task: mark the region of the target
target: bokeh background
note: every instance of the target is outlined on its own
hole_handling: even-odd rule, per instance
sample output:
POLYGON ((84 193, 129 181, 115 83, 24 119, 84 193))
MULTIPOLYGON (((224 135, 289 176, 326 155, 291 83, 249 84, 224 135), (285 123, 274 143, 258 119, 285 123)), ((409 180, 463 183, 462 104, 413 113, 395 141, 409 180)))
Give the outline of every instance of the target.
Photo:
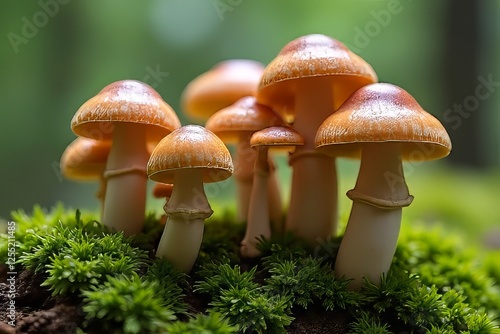
MULTIPOLYGON (((394 83, 406 89, 428 111, 440 119, 452 138, 454 148, 450 156, 442 161, 405 166, 408 185, 416 200, 403 212, 409 222, 417 221, 460 229, 478 240, 490 239, 500 227, 500 35, 500 1, 426 0, 352 1, 348 0, 286 1, 244 0, 132 0, 112 1, 40 0, 36 1, 1 1, 0 6, 0 188, 0 218, 8 219, 11 210, 20 208, 30 211, 35 203, 48 208, 61 201, 70 207, 94 210, 98 208, 94 196, 97 186, 64 180, 59 173, 58 164, 63 150, 75 137, 70 128, 70 120, 80 105, 109 83, 123 79, 137 79, 152 85, 177 112, 183 124, 194 123, 182 114, 179 102, 184 87, 194 78, 222 60, 245 57, 267 63, 291 40, 304 34, 321 33, 335 37, 361 56, 373 66, 381 81, 394 83)), ((358 162, 339 161, 341 213, 346 218, 350 204, 342 193, 354 185, 358 162)), ((229 185, 221 191, 209 194, 210 200, 223 207, 234 206, 229 185)), ((282 160, 281 177, 286 191, 289 173, 282 160)), ((150 200, 147 206, 161 210, 162 202, 150 200)))

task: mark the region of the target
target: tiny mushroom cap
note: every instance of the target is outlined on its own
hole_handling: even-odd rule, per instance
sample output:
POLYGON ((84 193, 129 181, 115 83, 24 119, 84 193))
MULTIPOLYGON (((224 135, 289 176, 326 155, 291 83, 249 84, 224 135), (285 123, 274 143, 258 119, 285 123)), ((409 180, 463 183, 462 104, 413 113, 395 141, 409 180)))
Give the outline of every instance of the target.
POLYGON ((259 131, 254 133, 251 138, 250 143, 252 147, 263 146, 272 146, 290 148, 292 147, 304 145, 304 138, 296 131, 292 128, 288 126, 272 126, 259 131))
POLYGON ((334 97, 334 105, 332 105, 332 111, 336 109, 357 89, 363 86, 377 81, 377 76, 372 67, 360 57, 351 51, 342 43, 328 36, 317 34, 313 34, 300 37, 287 44, 273 61, 266 67, 259 85, 257 96, 259 102, 271 106, 277 110, 284 113, 287 118, 295 114, 294 97, 297 93, 297 80, 309 78, 329 78, 330 84, 330 90, 334 97))
POLYGON ((111 141, 99 141, 82 137, 78 137, 66 148, 61 157, 60 164, 62 175, 69 179, 83 181, 100 179, 104 171, 111 146, 111 141))
POLYGON ((200 126, 194 125, 187 125, 176 130, 161 140, 154 150, 149 160, 147 168, 149 178, 156 182, 169 183, 174 183, 174 176, 177 171, 185 169, 198 169, 202 174, 203 183, 219 182, 228 178, 233 174, 233 166, 231 157, 229 151, 220 139, 214 134, 208 130, 200 126))
POLYGON ((156 184, 153 189, 153 196, 156 198, 167 198, 171 196, 173 189, 173 184, 157 183, 156 184))
POLYGON ((326 119, 317 131, 316 144, 319 149, 326 149, 338 156, 351 157, 360 157, 363 144, 371 143, 399 143, 402 160, 411 161, 418 160, 418 161, 439 159, 448 155, 452 147, 450 138, 442 124, 433 116, 425 111, 411 95, 401 88, 387 83, 376 83, 361 88, 352 95, 336 112, 326 119))
POLYGON ((182 94, 181 101, 182 107, 186 114, 196 119, 205 120, 217 111, 232 104, 237 100, 245 96, 255 95, 264 67, 260 62, 244 59, 235 59, 223 61, 214 66, 211 70, 199 76, 189 83, 182 94))

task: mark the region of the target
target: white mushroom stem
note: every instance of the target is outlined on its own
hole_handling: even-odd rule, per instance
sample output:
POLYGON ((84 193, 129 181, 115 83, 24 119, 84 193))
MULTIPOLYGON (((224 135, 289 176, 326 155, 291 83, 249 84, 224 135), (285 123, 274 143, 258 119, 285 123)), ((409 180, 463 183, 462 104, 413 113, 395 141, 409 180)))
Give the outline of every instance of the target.
POLYGON ((256 161, 253 182, 253 187, 250 201, 248 217, 245 236, 241 243, 240 253, 244 257, 258 257, 260 253, 256 246, 258 243, 257 237, 262 237, 269 239, 271 235, 271 230, 269 206, 268 184, 270 169, 268 161, 268 147, 258 147, 258 157, 256 161))
MULTIPOLYGON (((237 221, 242 222, 247 221, 248 217, 250 199, 252 191, 252 187, 255 163, 257 155, 255 151, 250 145, 251 132, 250 134, 242 135, 237 145, 234 161, 235 170, 233 174, 236 180, 237 191, 238 195, 237 204, 237 221)), ((269 185, 269 208, 273 223, 277 220, 276 224, 280 224, 282 213, 282 207, 280 191, 276 176, 272 176, 268 179, 269 185)))
POLYGON ((307 240, 310 244, 314 245, 334 234, 337 228, 337 183, 335 159, 315 151, 315 138, 317 130, 324 120, 334 112, 333 90, 330 83, 319 78, 298 80, 297 94, 295 100, 295 108, 296 116, 292 127, 304 137, 304 146, 299 146, 290 156, 290 164, 293 170, 291 196, 287 217, 286 229, 293 232, 298 236, 307 240))
POLYGON ((101 175, 99 178, 99 188, 97 192, 96 193, 96 198, 99 199, 100 205, 100 216, 102 222, 102 220, 104 209, 104 202, 106 193, 107 183, 105 177, 104 179, 104 175, 101 175))
POLYGON ((167 219, 161 239, 156 252, 156 257, 164 257, 173 264, 173 266, 186 273, 191 270, 197 258, 202 241, 204 228, 204 220, 213 214, 204 191, 201 170, 193 169, 181 169, 175 172, 173 192, 169 200, 164 207, 167 219))
POLYGON ((106 170, 104 174, 107 184, 102 220, 103 224, 117 231, 123 231, 126 236, 137 234, 142 230, 145 216, 146 186, 147 182, 146 169, 147 162, 149 158, 146 147, 146 135, 144 127, 129 123, 115 123, 113 138, 113 143, 107 161, 106 170))
POLYGON ((284 232, 283 219, 283 207, 280 187, 275 164, 272 155, 269 155, 268 158, 269 171, 268 184, 269 211, 271 226, 272 231, 280 234, 284 232))
POLYGON ((399 144, 393 143, 367 144, 363 147, 361 165, 355 189, 348 191, 348 197, 353 200, 353 204, 346 231, 340 246, 335 265, 336 276, 344 276, 351 279, 350 289, 360 289, 365 278, 378 285, 382 274, 388 273, 395 251, 401 223, 402 207, 411 204, 413 197, 409 195, 402 168, 399 144))

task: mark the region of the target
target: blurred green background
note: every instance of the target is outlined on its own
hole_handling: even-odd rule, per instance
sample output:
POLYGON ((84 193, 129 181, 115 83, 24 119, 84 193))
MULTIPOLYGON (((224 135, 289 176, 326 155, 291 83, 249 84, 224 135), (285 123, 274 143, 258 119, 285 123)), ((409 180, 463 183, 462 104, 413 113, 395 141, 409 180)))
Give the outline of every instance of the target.
MULTIPOLYGON (((62 179, 57 165, 63 150, 74 138, 69 125, 72 117, 80 105, 109 83, 123 79, 137 79, 152 85, 178 113, 183 124, 192 123, 182 113, 179 104, 180 95, 187 83, 220 61, 233 58, 248 58, 267 63, 291 40, 304 34, 321 33, 335 37, 361 56, 373 66, 381 81, 397 84, 413 95, 425 109, 440 119, 452 137, 454 151, 443 161, 405 166, 408 184, 416 199, 410 208, 404 210, 407 219, 434 222, 442 221, 451 226, 465 227, 469 233, 479 237, 494 233, 495 225, 500 229, 500 134, 500 1, 436 1, 432 0, 348 1, 185 0, 111 1, 40 0, 36 1, 3 1, 0 5, 1 46, 0 51, 0 94, 2 110, 0 114, 0 180, 1 188, 0 217, 7 219, 11 210, 19 208, 30 210, 36 202, 47 208, 60 201, 71 207, 96 210, 97 203, 93 196, 97 188, 95 184, 82 184, 62 179)), ((358 163, 340 161, 340 191, 342 214, 347 216, 350 204, 343 194, 354 185, 358 163)), ((216 207, 234 205, 227 190, 208 193, 216 207)), ((161 209, 162 202, 149 200, 149 207, 161 209)), ((285 167, 281 169, 285 189, 289 174, 285 167)))

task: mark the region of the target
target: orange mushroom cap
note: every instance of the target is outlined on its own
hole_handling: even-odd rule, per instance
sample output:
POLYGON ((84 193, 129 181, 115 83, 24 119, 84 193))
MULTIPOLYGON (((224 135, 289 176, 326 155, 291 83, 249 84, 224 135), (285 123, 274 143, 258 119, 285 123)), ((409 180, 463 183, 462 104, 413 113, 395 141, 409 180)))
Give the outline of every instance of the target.
POLYGON ((315 143, 319 149, 326 149, 338 156, 352 157, 361 155, 361 148, 364 143, 397 143, 401 145, 401 155, 404 160, 430 160, 442 158, 448 155, 452 147, 450 139, 443 125, 433 116, 425 111, 410 94, 401 88, 391 84, 383 83, 376 83, 361 88, 357 91, 334 113, 325 120, 318 130, 315 143))
POLYGON ((288 148, 298 146, 304 145, 304 138, 296 131, 292 128, 288 126, 272 126, 274 127, 269 127, 254 133, 251 138, 250 143, 252 147, 263 146, 272 146, 288 148))
POLYGON ((66 148, 61 157, 60 164, 62 175, 68 179, 84 181, 99 179, 104 171, 111 146, 111 141, 99 141, 82 137, 78 137, 66 148))
POLYGON ((131 80, 122 80, 110 84, 102 89, 98 94, 87 101, 78 109, 71 122, 71 127, 74 133, 80 136, 101 140, 112 138, 113 129, 112 122, 126 122, 149 127, 147 133, 149 141, 158 141, 172 131, 181 126, 180 122, 172 108, 168 105, 154 89, 148 85, 139 81, 131 80))
POLYGON ((242 59, 221 61, 207 72, 202 74, 189 83, 182 94, 181 100, 182 108, 187 115, 198 120, 205 120, 217 111, 230 105, 244 96, 255 95, 260 78, 264 69, 263 65, 257 61, 242 59))
POLYGON ((147 173, 150 179, 157 182, 166 183, 173 183, 175 171, 182 169, 199 169, 203 176, 203 182, 207 183, 221 181, 231 176, 234 169, 229 151, 220 139, 214 134, 208 130, 200 126, 194 125, 187 125, 176 130, 161 140, 154 150, 149 160, 147 167, 147 173))
POLYGON ((242 133, 250 134, 256 131, 272 126, 280 125, 284 126, 285 122, 280 115, 270 108, 257 102, 254 96, 248 96, 238 100, 233 104, 213 114, 206 122, 206 128, 213 132, 225 142, 237 142, 242 133))
POLYGON ((156 198, 163 198, 170 197, 172 193, 173 189, 173 184, 157 183, 156 183, 153 189, 153 196, 156 198))
POLYGON ((332 107, 332 111, 336 109, 356 90, 363 86, 377 81, 377 76, 372 67, 360 57, 351 51, 342 43, 330 37, 319 34, 313 34, 300 37, 288 43, 271 63, 266 67, 259 85, 257 96, 259 102, 270 106, 284 114, 287 119, 294 115, 294 96, 297 92, 296 80, 318 77, 326 77, 330 79, 332 93, 335 98, 336 105, 332 107))

